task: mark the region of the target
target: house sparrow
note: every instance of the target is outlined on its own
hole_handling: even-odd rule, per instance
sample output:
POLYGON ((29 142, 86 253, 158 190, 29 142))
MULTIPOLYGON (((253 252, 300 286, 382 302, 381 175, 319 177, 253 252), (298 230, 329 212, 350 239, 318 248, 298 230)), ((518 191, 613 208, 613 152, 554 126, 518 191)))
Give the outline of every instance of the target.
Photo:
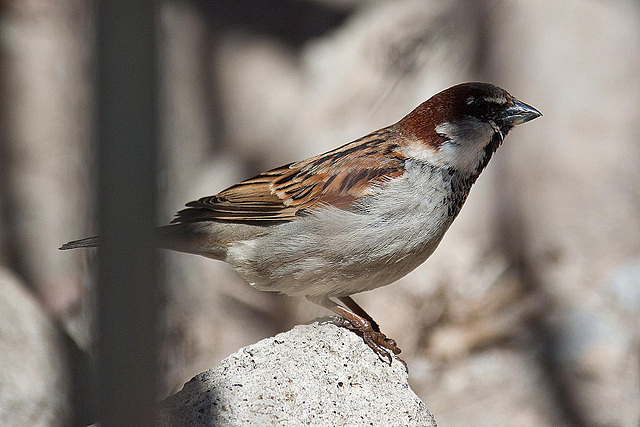
MULTIPOLYGON (((162 247, 225 261, 247 281, 259 290, 280 292, 292 296, 301 296, 338 314, 342 325, 357 332, 378 355, 391 361, 391 353, 400 354, 396 342, 382 334, 377 324, 350 296, 390 284, 412 271, 433 253, 465 201, 471 187, 511 128, 541 116, 538 110, 518 100, 501 88, 486 83, 464 83, 446 89, 427 100, 399 121, 331 151, 268 171, 234 185, 217 194, 188 203, 168 226, 160 227, 162 247)), ((61 249, 98 246, 98 237, 66 243, 61 249)))

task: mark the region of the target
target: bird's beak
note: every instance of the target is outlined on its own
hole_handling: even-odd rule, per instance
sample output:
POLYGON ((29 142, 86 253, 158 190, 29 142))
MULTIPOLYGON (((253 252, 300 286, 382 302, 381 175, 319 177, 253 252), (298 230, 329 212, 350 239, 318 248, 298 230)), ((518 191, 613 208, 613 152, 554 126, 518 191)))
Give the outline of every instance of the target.
POLYGON ((505 123, 512 126, 522 124, 541 116, 543 115, 535 108, 514 98, 512 99, 513 104, 505 109, 502 118, 505 123))

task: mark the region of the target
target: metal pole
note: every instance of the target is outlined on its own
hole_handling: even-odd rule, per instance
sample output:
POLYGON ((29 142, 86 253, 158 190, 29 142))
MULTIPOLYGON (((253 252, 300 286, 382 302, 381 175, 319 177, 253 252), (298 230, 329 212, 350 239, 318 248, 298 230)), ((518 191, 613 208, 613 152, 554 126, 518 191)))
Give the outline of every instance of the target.
POLYGON ((98 261, 98 330, 99 422, 101 426, 151 426, 155 421, 156 392, 158 382, 156 321, 159 269, 159 259, 153 244, 156 220, 157 99, 156 50, 156 3, 152 0, 108 0, 97 2, 97 38, 98 46, 97 91, 98 183, 98 223, 102 239, 98 261))

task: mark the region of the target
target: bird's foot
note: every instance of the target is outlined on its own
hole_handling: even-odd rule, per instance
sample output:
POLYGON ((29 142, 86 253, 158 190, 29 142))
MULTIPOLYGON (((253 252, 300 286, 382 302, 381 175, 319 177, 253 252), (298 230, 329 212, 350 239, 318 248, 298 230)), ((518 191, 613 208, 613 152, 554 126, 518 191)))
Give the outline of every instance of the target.
POLYGON ((402 352, 393 339, 387 338, 385 334, 374 330, 371 324, 368 320, 358 317, 350 319, 341 316, 336 318, 338 325, 354 331, 363 338, 364 342, 379 356, 381 360, 386 361, 391 365, 392 361, 392 353, 396 355, 402 352))

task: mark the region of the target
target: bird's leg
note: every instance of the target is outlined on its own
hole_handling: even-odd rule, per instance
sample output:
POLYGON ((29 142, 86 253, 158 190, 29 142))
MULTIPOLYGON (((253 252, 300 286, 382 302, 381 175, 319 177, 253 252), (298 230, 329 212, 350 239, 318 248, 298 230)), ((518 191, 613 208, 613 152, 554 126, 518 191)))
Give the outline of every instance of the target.
POLYGON ((338 299, 349 308, 352 312, 361 317, 369 321, 373 330, 377 332, 381 332, 379 326, 375 320, 360 306, 350 297, 346 296, 347 297, 339 297, 338 299))
POLYGON ((345 297, 349 302, 343 301, 353 307, 343 307, 327 297, 308 297, 309 301, 322 306, 330 310, 339 315, 338 321, 340 325, 355 332, 362 337, 365 342, 381 359, 386 360, 391 364, 392 358, 390 352, 397 355, 401 352, 394 340, 388 338, 381 332, 372 318, 349 297, 345 297), (377 330, 373 329, 375 324, 377 330))

